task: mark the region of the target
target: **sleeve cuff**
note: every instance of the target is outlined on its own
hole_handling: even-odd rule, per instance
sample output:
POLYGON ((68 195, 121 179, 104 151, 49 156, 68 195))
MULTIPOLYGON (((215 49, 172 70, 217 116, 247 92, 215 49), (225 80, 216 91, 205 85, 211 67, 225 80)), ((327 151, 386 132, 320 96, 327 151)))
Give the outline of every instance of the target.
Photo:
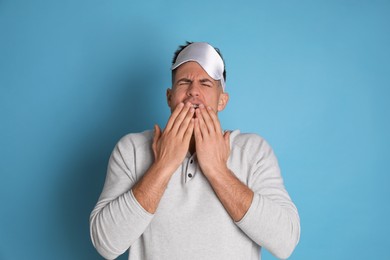
POLYGON ((130 200, 131 206, 134 212, 138 213, 136 214, 143 218, 153 218, 154 214, 150 213, 142 207, 142 206, 137 200, 134 195, 132 190, 130 190, 130 200))
POLYGON ((245 214, 239 221, 235 222, 238 226, 242 228, 243 227, 246 225, 247 219, 250 219, 250 217, 253 213, 255 207, 256 209, 256 205, 258 205, 259 201, 259 196, 258 196, 255 194, 254 193, 253 198, 251 204, 249 208, 245 214))

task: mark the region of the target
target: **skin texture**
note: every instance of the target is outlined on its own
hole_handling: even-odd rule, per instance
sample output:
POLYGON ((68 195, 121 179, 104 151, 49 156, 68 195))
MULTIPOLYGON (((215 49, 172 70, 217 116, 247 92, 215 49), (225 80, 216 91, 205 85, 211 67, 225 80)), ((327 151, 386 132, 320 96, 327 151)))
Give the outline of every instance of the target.
POLYGON ((150 213, 154 213, 172 175, 182 162, 189 150, 191 154, 196 151, 199 164, 205 176, 208 180, 222 204, 234 221, 238 221, 245 215, 251 204, 253 193, 248 187, 239 181, 227 166, 230 150, 229 138, 230 132, 223 133, 217 113, 225 108, 229 98, 228 94, 223 92, 219 82, 211 78, 197 62, 187 62, 177 68, 172 88, 167 90, 167 101, 171 111, 171 115, 164 130, 161 130, 159 126, 155 125, 155 132, 153 142, 153 149, 155 160, 151 167, 132 189, 134 195, 138 202, 150 213), (198 105, 198 109, 194 109, 193 105, 198 105))

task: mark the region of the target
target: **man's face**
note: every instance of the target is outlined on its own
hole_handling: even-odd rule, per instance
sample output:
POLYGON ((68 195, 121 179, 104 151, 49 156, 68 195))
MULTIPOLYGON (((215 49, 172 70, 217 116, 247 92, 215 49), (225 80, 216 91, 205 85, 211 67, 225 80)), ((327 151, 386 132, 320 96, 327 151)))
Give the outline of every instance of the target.
POLYGON ((172 112, 178 104, 182 102, 184 103, 189 102, 193 104, 195 108, 199 105, 210 106, 215 112, 221 111, 224 109, 228 101, 228 94, 223 92, 220 82, 213 79, 207 73, 197 62, 187 62, 177 67, 174 78, 172 89, 167 89, 167 96, 168 104, 172 112))

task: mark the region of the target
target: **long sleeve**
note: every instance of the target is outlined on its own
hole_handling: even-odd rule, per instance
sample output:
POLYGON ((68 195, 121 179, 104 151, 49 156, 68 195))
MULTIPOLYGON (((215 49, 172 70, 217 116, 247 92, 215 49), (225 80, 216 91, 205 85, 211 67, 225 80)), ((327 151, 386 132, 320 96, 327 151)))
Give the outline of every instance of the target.
POLYGON ((250 207, 242 219, 236 223, 254 242, 268 250, 277 257, 281 259, 285 259, 289 257, 298 243, 300 235, 300 221, 297 209, 291 200, 284 186, 277 160, 270 146, 260 137, 252 135, 251 141, 243 145, 249 157, 247 159, 251 161, 248 168, 249 174, 246 181, 249 188, 255 193, 250 207))
POLYGON ((110 158, 104 188, 98 201, 90 216, 90 231, 92 242, 95 247, 100 254, 107 259, 113 259, 125 252, 143 233, 153 218, 153 214, 148 213, 137 201, 132 193, 131 188, 138 179, 136 172, 146 172, 150 159, 147 152, 146 154, 144 148, 140 154, 137 153, 137 147, 148 145, 148 142, 144 140, 143 136, 128 135, 121 139, 113 151, 110 158), (139 156, 142 164, 138 163, 137 156, 139 156))

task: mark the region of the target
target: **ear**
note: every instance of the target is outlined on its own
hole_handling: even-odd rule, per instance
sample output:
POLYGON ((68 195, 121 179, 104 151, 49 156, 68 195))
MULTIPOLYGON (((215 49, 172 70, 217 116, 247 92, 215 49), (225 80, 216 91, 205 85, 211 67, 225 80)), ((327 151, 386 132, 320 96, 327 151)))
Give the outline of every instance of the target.
POLYGON ((224 110, 224 109, 226 106, 229 100, 229 96, 228 93, 224 92, 225 93, 221 93, 219 97, 218 108, 218 112, 224 110))
POLYGON ((167 103, 170 108, 171 108, 172 91, 172 89, 168 88, 166 91, 167 103))

